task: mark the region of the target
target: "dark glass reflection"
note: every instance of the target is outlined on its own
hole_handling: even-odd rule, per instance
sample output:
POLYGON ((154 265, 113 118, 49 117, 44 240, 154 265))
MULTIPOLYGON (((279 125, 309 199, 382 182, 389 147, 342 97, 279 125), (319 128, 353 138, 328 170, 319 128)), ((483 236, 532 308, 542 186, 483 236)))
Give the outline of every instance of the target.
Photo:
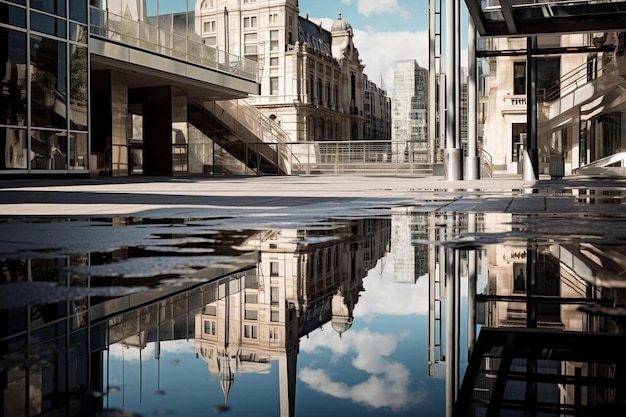
POLYGON ((30 4, 31 8, 37 9, 42 11, 62 17, 66 17, 66 4, 65 0, 30 0, 30 4))
POLYGON ((67 136, 66 132, 35 130, 31 130, 31 169, 62 170, 67 169, 67 136))
POLYGON ((83 0, 69 0, 69 18, 82 23, 87 24, 87 2, 83 0))
MULTIPOLYGON (((70 408, 80 415, 105 415, 116 412, 145 415, 200 415, 227 411, 233 415, 311 416, 324 415, 400 416, 427 415, 619 415, 625 411, 626 366, 623 306, 624 224, 621 212, 590 219, 498 213, 424 212, 422 207, 395 207, 379 211, 379 215, 294 224, 272 218, 273 227, 263 227, 263 220, 222 216, 208 219, 5 219, 0 225, 0 251, 3 284, 0 288, 0 316, 6 325, 0 335, 0 369, 6 381, 4 415, 54 414, 70 408), (449 394, 458 389, 457 401, 449 394)), ((587 207, 603 204, 602 194, 579 199, 587 207)))
MULTIPOLYGON (((87 130, 87 85, 88 63, 87 48, 71 44, 70 47, 70 104, 69 108, 70 128, 77 130, 87 130)), ((86 36, 86 32, 83 34, 86 36)))
POLYGON ((30 17, 30 25, 31 29, 35 31, 44 33, 53 36, 64 38, 66 37, 66 21, 63 19, 58 19, 51 16, 35 12, 31 12, 30 17))
POLYGON ((31 118, 33 126, 67 128, 66 109, 67 84, 66 75, 67 62, 66 55, 66 43, 43 37, 31 36, 31 118))
POLYGON ((3 23, 24 28, 26 28, 26 14, 25 9, 6 4, 0 4, 0 23, 3 23))
POLYGON ((27 84, 26 63, 26 34, 21 32, 0 27, 0 73, 2 81, 2 94, 0 97, 0 122, 4 124, 24 126, 26 121, 27 84))

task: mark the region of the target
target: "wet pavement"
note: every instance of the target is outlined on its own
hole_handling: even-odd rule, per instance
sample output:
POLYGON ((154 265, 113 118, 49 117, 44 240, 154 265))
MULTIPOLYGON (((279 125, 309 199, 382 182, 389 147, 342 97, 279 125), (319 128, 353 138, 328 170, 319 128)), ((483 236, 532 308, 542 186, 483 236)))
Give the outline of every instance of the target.
POLYGON ((416 415, 455 415, 535 412, 542 415, 607 415, 626 412, 626 362, 624 328, 626 316, 626 180, 573 177, 527 182, 516 176, 504 175, 483 180, 451 182, 438 177, 326 176, 230 178, 132 178, 87 180, 3 181, 0 185, 0 262, 4 270, 0 292, 0 316, 6 325, 0 336, 0 371, 5 381, 3 415, 199 415, 226 412, 232 415, 416 415))

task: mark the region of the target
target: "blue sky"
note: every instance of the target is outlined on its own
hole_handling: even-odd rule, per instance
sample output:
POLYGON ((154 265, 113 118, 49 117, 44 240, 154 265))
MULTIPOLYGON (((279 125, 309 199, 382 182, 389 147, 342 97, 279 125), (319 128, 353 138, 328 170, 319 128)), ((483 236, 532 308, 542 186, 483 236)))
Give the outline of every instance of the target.
MULTIPOLYGON (((388 95, 393 96, 393 67, 396 60, 415 59, 421 67, 428 67, 428 0, 299 0, 300 16, 308 16, 313 21, 322 23, 323 27, 329 30, 333 22, 341 11, 343 19, 350 23, 354 30, 354 41, 363 63, 366 67, 364 71, 371 80, 387 90, 388 95)), ((465 2, 461 1, 462 43, 465 42, 467 29, 467 14, 465 10, 465 2)), ((462 57, 462 63, 467 61, 462 57)))

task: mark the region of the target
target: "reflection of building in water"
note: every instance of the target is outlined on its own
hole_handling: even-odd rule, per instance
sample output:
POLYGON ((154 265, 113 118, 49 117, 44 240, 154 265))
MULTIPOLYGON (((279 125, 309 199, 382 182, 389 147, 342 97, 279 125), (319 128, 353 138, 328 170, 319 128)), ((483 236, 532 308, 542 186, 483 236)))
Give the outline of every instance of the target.
MULTIPOLYGON (((478 318, 479 323, 494 327, 526 327, 528 323, 527 298, 527 290, 532 291, 537 300, 534 313, 538 328, 560 328, 566 330, 597 331, 593 324, 593 318, 578 310, 579 304, 552 302, 557 299, 583 300, 594 293, 599 294, 597 289, 589 286, 588 281, 574 269, 565 265, 561 260, 560 254, 565 254, 560 245, 529 245, 516 243, 510 244, 505 243, 498 245, 487 246, 487 255, 489 260, 488 279, 484 288, 480 288, 486 295, 497 296, 487 303, 478 318), (527 268, 527 261, 536 263, 536 285, 531 289, 527 268)), ((489 224, 507 225, 521 223, 510 214, 485 214, 485 222, 489 224)), ((516 231, 516 227, 512 225, 507 231, 516 231)), ((567 258, 573 256, 568 253, 567 258)))
POLYGON ((418 278, 428 273, 429 264, 428 255, 428 245, 424 243, 415 242, 420 240, 425 241, 428 239, 428 214, 424 213, 416 212, 414 207, 398 207, 392 209, 392 224, 391 253, 393 253, 395 280, 397 282, 415 283, 418 278))
MULTIPOLYGON (((577 242, 552 243, 529 240, 525 243, 517 242, 486 246, 489 278, 478 287, 477 323, 484 325, 476 343, 459 398, 459 415, 501 413, 533 409, 541 415, 608 415, 620 409, 623 416, 626 404, 618 402, 623 398, 625 380, 622 370, 626 364, 622 351, 614 347, 624 345, 625 338, 601 333, 623 332, 622 325, 610 318, 610 311, 603 317, 590 313, 616 303, 623 303, 623 292, 605 288, 616 286, 615 277, 623 270, 626 248, 577 242), (598 345, 600 340, 605 340, 611 347, 598 345)), ((516 224, 532 225, 524 216, 485 213, 485 226, 489 232, 517 233, 516 224)))
POLYGON ((208 364, 209 371, 220 378, 226 401, 238 373, 268 371, 271 361, 278 361, 282 416, 293 416, 295 403, 296 360, 300 338, 330 321, 334 330, 340 335, 352 326, 354 308, 363 289, 362 282, 368 269, 388 251, 390 224, 389 219, 361 219, 324 224, 319 228, 304 230, 287 229, 259 233, 240 245, 238 249, 259 249, 261 258, 256 277, 251 277, 244 283, 232 283, 220 287, 218 299, 206 305, 201 313, 196 316, 195 334, 197 351, 208 364))

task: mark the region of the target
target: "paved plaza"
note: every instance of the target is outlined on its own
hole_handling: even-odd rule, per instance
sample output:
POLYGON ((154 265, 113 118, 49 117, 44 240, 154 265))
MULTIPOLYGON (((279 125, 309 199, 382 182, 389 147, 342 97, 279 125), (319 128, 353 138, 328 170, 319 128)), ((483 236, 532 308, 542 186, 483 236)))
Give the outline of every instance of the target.
POLYGON ((623 179, 571 177, 555 180, 542 176, 539 181, 524 181, 520 175, 499 174, 491 178, 467 181, 447 181, 441 177, 380 176, 327 176, 207 177, 192 178, 188 177, 154 177, 41 180, 7 180, 0 182, 0 216, 142 216, 203 217, 211 215, 294 210, 333 214, 352 207, 402 205, 430 205, 429 209, 455 211, 542 213, 555 212, 589 211, 590 205, 580 205, 581 198, 609 196, 615 204, 598 206, 602 210, 620 210, 626 185, 623 179))

